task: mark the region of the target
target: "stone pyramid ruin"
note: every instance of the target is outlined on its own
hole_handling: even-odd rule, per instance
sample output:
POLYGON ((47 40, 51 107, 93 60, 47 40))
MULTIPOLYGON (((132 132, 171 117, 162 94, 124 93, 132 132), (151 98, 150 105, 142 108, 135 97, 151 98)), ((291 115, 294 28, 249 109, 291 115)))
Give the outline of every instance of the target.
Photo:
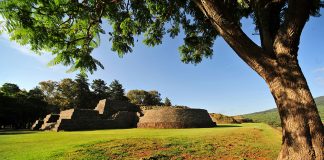
POLYGON ((204 128, 215 127, 216 123, 212 121, 207 111, 208 110, 200 109, 183 108, 165 107, 159 107, 161 108, 157 108, 144 111, 144 116, 141 117, 137 125, 138 128, 204 128))
POLYGON ((137 112, 138 110, 136 106, 130 104, 119 102, 115 102, 113 101, 109 102, 105 99, 98 102, 97 106, 94 110, 88 109, 72 109, 61 111, 60 114, 50 114, 45 117, 44 120, 38 120, 33 124, 32 130, 41 130, 64 131, 87 130, 105 129, 126 128, 131 128, 135 127, 138 120, 137 112), (119 107, 119 105, 122 103, 123 107, 119 107))
POLYGON ((216 126, 216 123, 212 121, 207 111, 203 109, 180 108, 170 107, 150 107, 141 109, 141 108, 128 102, 110 101, 104 99, 99 101, 95 109, 72 109, 61 111, 60 114, 49 114, 42 120, 38 120, 32 125, 32 130, 68 131, 85 130, 111 129, 132 128, 207 128, 216 126))

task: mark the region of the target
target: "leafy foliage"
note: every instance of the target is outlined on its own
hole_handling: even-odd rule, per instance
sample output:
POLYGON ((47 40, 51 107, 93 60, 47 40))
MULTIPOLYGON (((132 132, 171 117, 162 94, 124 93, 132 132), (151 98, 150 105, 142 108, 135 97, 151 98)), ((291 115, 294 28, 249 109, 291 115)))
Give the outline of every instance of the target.
POLYGON ((89 85, 88 80, 86 76, 81 74, 78 74, 75 80, 76 86, 76 92, 75 90, 76 97, 75 101, 76 105, 75 107, 80 108, 93 108, 91 101, 92 101, 92 94, 89 88, 89 85))
POLYGON ((96 99, 99 100, 104 99, 108 97, 109 97, 109 87, 107 86, 106 85, 105 81, 101 79, 97 79, 93 80, 93 81, 91 85, 91 89, 93 90, 93 93, 96 99))
POLYGON ((167 106, 172 106, 171 101, 167 96, 164 101, 164 105, 167 106))
MULTIPOLYGON (((39 88, 35 88, 29 91, 30 92, 17 90, 16 89, 19 88, 16 84, 10 84, 6 83, 0 88, 7 88, 0 91, 0 128, 4 127, 11 128, 29 128, 33 122, 37 119, 46 115, 50 111, 51 107, 44 100, 44 96, 39 88), (8 92, 4 93, 3 91, 8 91, 8 86, 12 86, 9 88, 15 88, 14 94, 8 94, 8 92)), ((11 89, 9 93, 13 93, 11 89)))
POLYGON ((9 83, 4 83, 0 89, 0 90, 4 95, 13 96, 17 94, 21 91, 19 87, 15 84, 9 83))
POLYGON ((103 68, 102 64, 91 56, 91 52, 100 44, 100 35, 106 33, 102 27, 102 22, 108 22, 112 27, 113 31, 109 33, 109 38, 112 43, 112 50, 116 52, 121 56, 132 51, 135 36, 144 35, 143 43, 149 46, 154 46, 162 43, 163 37, 166 33, 174 39, 179 33, 182 27, 185 33, 184 43, 179 49, 181 53, 182 61, 186 62, 199 63, 203 57, 211 57, 213 51, 212 46, 215 39, 218 34, 192 1, 154 1, 150 0, 130 1, 110 1, 98 0, 94 1, 90 0, 79 1, 61 0, 4 0, 0 2, 0 14, 5 20, 4 29, 0 30, 9 33, 11 40, 17 41, 21 45, 30 45, 31 49, 39 53, 43 51, 51 52, 56 57, 48 64, 55 65, 60 63, 64 65, 72 65, 70 71, 78 70, 94 72, 98 66, 103 68))
POLYGON ((118 101, 128 101, 128 99, 125 95, 125 94, 122 84, 120 84, 118 80, 113 80, 109 86, 109 98, 108 98, 109 100, 118 101))
MULTIPOLYGON (((210 58, 213 53, 213 45, 216 38, 219 34, 212 23, 210 22, 205 14, 194 1, 190 0, 176 1, 162 0, 158 1, 150 0, 139 0, 135 1, 125 0, 114 0, 110 1, 104 0, 2 0, 0 3, 0 14, 5 20, 1 25, 3 26, 0 32, 5 32, 9 34, 11 40, 15 41, 22 45, 30 45, 32 50, 39 54, 44 51, 51 52, 55 57, 48 65, 55 65, 60 63, 64 65, 71 65, 70 71, 74 71, 78 69, 83 73, 86 71, 94 72, 99 67, 103 68, 102 64, 91 56, 92 50, 100 45, 100 36, 107 33, 102 27, 104 23, 108 22, 112 29, 109 33, 109 39, 112 43, 112 51, 117 52, 120 57, 127 53, 131 52, 134 45, 134 38, 140 36, 144 37, 143 43, 149 46, 153 46, 161 44, 165 35, 168 35, 173 38, 179 35, 181 28, 184 34, 183 43, 179 48, 182 61, 186 63, 197 63, 201 62, 203 58, 210 58)), ((232 15, 230 21, 225 23, 240 24, 240 18, 251 16, 254 20, 257 32, 260 28, 261 24, 267 23, 270 29, 273 34, 277 32, 285 17, 288 6, 288 0, 275 1, 271 2, 265 1, 250 1, 238 0, 236 1, 224 0, 215 4, 219 5, 232 15), (271 15, 267 14, 271 10, 271 15)), ((309 8, 309 15, 315 16, 319 16, 319 9, 324 6, 323 0, 311 0, 309 8)))
POLYGON ((152 90, 154 91, 137 90, 130 90, 127 94, 127 96, 131 103, 133 103, 137 105, 142 105, 146 106, 151 105, 160 105, 162 104, 161 101, 160 93, 158 91, 152 90))

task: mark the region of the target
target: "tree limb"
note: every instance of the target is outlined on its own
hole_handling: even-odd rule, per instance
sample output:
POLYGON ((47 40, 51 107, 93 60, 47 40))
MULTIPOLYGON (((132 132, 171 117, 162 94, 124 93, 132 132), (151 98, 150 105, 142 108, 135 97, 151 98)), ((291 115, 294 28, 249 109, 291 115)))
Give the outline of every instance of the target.
POLYGON ((284 21, 279 30, 275 38, 274 43, 274 49, 276 53, 277 57, 279 57, 283 55, 287 56, 291 56, 297 58, 297 54, 300 37, 302 31, 305 24, 309 18, 310 11, 310 7, 312 2, 311 0, 289 0, 288 3, 288 9, 285 16, 284 21))
POLYGON ((204 0, 193 0, 196 4, 209 19, 212 23, 219 33, 237 54, 239 56, 253 69, 258 73, 261 77, 266 78, 266 74, 272 74, 273 63, 275 63, 270 56, 263 51, 261 47, 254 43, 242 30, 239 25, 235 23, 229 13, 226 13, 224 9, 225 8, 224 4, 220 1, 204 0))

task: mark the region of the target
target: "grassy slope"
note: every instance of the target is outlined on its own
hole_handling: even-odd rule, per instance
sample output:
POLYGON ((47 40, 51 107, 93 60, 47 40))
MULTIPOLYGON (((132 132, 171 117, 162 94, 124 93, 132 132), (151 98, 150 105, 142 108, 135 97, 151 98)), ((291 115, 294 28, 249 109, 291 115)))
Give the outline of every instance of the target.
POLYGON ((225 125, 213 128, 191 129, 135 129, 113 130, 88 131, 74 132, 33 132, 29 131, 21 132, 0 132, 0 156, 2 160, 11 159, 106 159, 134 159, 138 159, 142 157, 156 157, 170 159, 275 159, 280 148, 280 132, 265 124, 257 123, 247 124, 225 125))
MULTIPOLYGON (((268 110, 265 111, 259 112, 257 112, 253 113, 244 115, 243 116, 247 118, 250 118, 257 122, 263 122, 269 124, 273 126, 280 126, 280 120, 278 112, 276 108, 268 110)), ((324 121, 324 96, 319 97, 315 98, 315 101, 317 105, 322 121, 324 121)))

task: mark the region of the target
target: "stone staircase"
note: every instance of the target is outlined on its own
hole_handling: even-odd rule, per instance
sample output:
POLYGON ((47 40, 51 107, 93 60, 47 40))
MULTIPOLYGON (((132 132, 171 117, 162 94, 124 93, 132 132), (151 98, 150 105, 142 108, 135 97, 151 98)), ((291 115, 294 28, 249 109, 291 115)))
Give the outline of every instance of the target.
POLYGON ((40 130, 52 130, 52 129, 55 125, 57 122, 57 121, 60 117, 60 115, 58 114, 49 114, 44 118, 43 122, 44 120, 44 122, 40 128, 40 130))

